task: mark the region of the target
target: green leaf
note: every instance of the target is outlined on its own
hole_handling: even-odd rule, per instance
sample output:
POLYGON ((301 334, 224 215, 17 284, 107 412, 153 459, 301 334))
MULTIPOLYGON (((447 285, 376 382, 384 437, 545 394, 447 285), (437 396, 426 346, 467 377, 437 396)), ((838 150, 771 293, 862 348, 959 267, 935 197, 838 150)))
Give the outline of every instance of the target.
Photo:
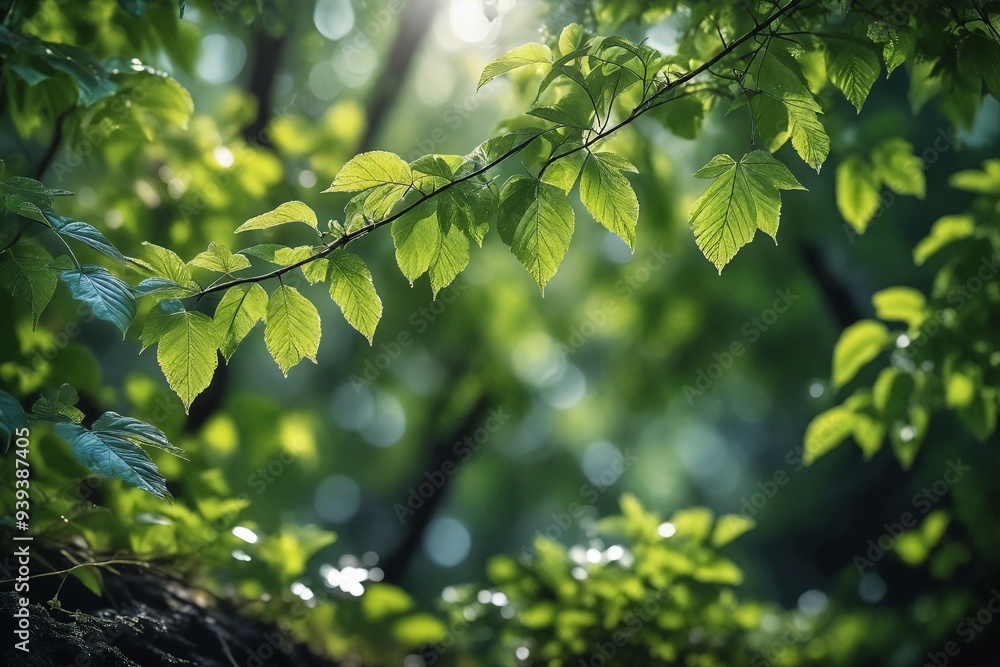
POLYGON ((86 414, 74 406, 79 402, 79 396, 76 390, 69 384, 63 384, 56 393, 53 401, 44 396, 38 399, 32 407, 32 417, 49 421, 68 423, 81 423, 86 414))
POLYGON ((497 232, 544 292, 544 287, 555 273, 568 249, 574 228, 574 213, 564 191, 554 185, 519 175, 510 178, 504 185, 501 195, 501 210, 497 232))
POLYGON ((675 135, 682 138, 691 140, 695 139, 702 125, 705 115, 705 106, 703 101, 695 95, 686 95, 668 101, 652 108, 648 115, 656 119, 675 135))
POLYGON ((488 184, 466 182, 455 186, 438 196, 437 215, 438 221, 443 232, 448 232, 454 225, 464 232, 469 238, 481 246, 489 227, 490 221, 495 215, 497 207, 497 197, 492 187, 488 184))
POLYGON ((818 172, 829 154, 830 143, 824 127, 819 119, 822 109, 815 99, 803 74, 801 65, 784 46, 775 44, 765 54, 749 83, 758 87, 761 92, 751 102, 757 129, 765 146, 772 151, 777 150, 790 136, 794 148, 801 158, 818 172))
POLYGON ((264 337, 267 348, 280 367, 284 375, 304 358, 308 358, 315 363, 321 335, 320 317, 314 305, 291 286, 282 285, 275 290, 269 298, 265 315, 265 330, 264 337))
POLYGON ((148 455, 142 448, 126 439, 105 433, 95 433, 75 424, 60 423, 55 426, 56 434, 71 444, 74 456, 85 466, 94 472, 108 479, 120 479, 163 500, 172 501, 172 497, 166 486, 166 482, 148 455))
POLYGON ((468 264, 469 260, 469 239, 458 226, 454 226, 446 233, 442 234, 441 241, 428 269, 428 273, 434 297, 445 287, 447 287, 468 264))
POLYGON ((558 39, 559 54, 563 57, 579 48, 586 37, 585 29, 579 23, 571 23, 563 28, 558 39))
POLYGON ((75 567, 69 573, 79 581, 92 593, 99 598, 103 597, 105 588, 101 571, 99 567, 95 565, 83 565, 85 566, 75 567))
POLYGON ((884 422, 890 424, 906 415, 915 384, 912 374, 904 373, 893 367, 888 367, 881 371, 872 388, 872 402, 877 412, 884 422))
POLYGON ((955 173, 948 179, 949 185, 955 188, 971 192, 988 195, 1000 195, 1000 159, 985 160, 983 170, 965 170, 955 173))
POLYGON ((230 274, 250 266, 250 262, 245 256, 232 253, 227 246, 212 241, 207 250, 199 254, 188 264, 224 274, 230 274))
POLYGON ((836 388, 844 386, 865 366, 873 360, 892 343, 892 337, 889 331, 882 323, 872 320, 862 320, 845 328, 835 346, 833 357, 833 383, 836 388))
POLYGON ((193 295, 198 292, 198 285, 192 281, 185 287, 180 285, 166 278, 152 277, 142 280, 138 285, 133 288, 133 292, 140 296, 146 296, 155 295, 161 298, 185 298, 193 295))
POLYGON ((235 286, 228 289, 216 308, 214 318, 221 341, 220 349, 227 363, 235 352, 239 345, 253 327, 265 316, 268 302, 268 294, 258 283, 249 283, 235 286))
POLYGON ((523 145, 525 150, 530 150, 533 142, 549 131, 544 128, 534 127, 525 127, 487 140, 475 149, 469 156, 477 165, 482 166, 496 161, 516 148, 523 145))
POLYGON ((42 214, 56 232, 62 236, 71 238, 81 242, 115 260, 121 263, 127 263, 125 256, 114 246, 94 227, 87 223, 63 217, 50 210, 45 210, 42 214))
POLYGON ((856 154, 851 154, 838 165, 836 176, 836 200, 839 211, 846 221, 859 233, 864 233, 872 219, 880 208, 880 182, 877 175, 865 160, 856 154))
POLYGON ((184 451, 171 444, 164 433, 153 425, 131 417, 123 416, 115 412, 109 411, 101 415, 92 425, 92 431, 96 434, 104 434, 119 437, 130 441, 137 445, 153 447, 178 455, 184 451))
POLYGON ((865 43, 850 37, 837 37, 827 41, 827 53, 826 57, 827 71, 830 80, 860 112, 867 97, 881 70, 880 62, 875 52, 865 43))
POLYGON ((997 392, 991 388, 986 388, 976 392, 969 404, 957 410, 957 414, 965 426, 978 441, 984 442, 994 433, 997 427, 998 412, 997 392))
POLYGON ((890 441, 894 454, 904 469, 909 469, 912 465, 926 435, 930 422, 930 415, 926 408, 918 405, 910 407, 908 423, 899 428, 894 428, 891 434, 890 441))
POLYGON ((415 606, 412 598, 402 589, 390 584, 378 583, 367 588, 361 602, 362 609, 368 622, 377 623, 411 610, 415 606))
POLYGON ((883 44, 883 56, 886 66, 888 78, 896 68, 915 55, 916 40, 914 34, 907 28, 897 29, 887 22, 877 21, 868 26, 868 37, 874 42, 883 44))
POLYGON ((825 411, 813 419, 808 426, 804 438, 804 445, 803 460, 808 465, 843 442, 852 434, 855 423, 855 416, 853 412, 843 407, 838 406, 825 411))
POLYGON ((4 391, 0 390, 0 434, 2 434, 5 442, 15 433, 17 429, 28 425, 28 418, 19 401, 10 394, 4 391))
POLYGON ((201 313, 182 310, 166 316, 163 324, 164 328, 157 344, 157 360, 171 388, 181 399, 187 413, 193 400, 209 386, 218 364, 219 333, 214 320, 201 313))
POLYGON ((870 460, 881 448, 887 432, 887 428, 884 422, 861 410, 855 410, 855 422, 852 435, 862 452, 865 460, 870 460))
POLYGON ((128 285, 115 277, 102 267, 95 265, 83 265, 81 270, 69 270, 61 272, 61 278, 69 287, 74 297, 90 306, 95 317, 114 324, 124 335, 136 314, 137 304, 128 285))
POLYGON ((713 547, 720 548, 730 543, 753 528, 756 523, 752 520, 739 515, 728 514, 718 517, 712 532, 711 541, 713 547))
POLYGON ((552 54, 550 48, 540 43, 529 43, 513 49, 487 65, 480 78, 477 89, 482 87, 495 77, 521 67, 534 64, 552 62, 552 54))
POLYGON ((895 321, 905 322, 911 327, 917 328, 924 322, 928 315, 926 299, 923 293, 913 288, 907 287, 892 287, 880 291, 873 295, 872 301, 877 317, 882 320, 890 322, 895 321))
POLYGON ((580 183, 580 195, 582 203, 594 218, 610 231, 618 235, 633 249, 639 212, 639 202, 631 185, 620 171, 620 165, 615 163, 613 158, 606 157, 614 154, 598 152, 590 155, 584 165, 580 183))
POLYGON ((336 176, 331 186, 323 192, 354 192, 389 184, 404 187, 410 187, 414 181, 409 165, 396 154, 383 151, 372 151, 358 155, 347 162, 336 176))
POLYGON ((915 196, 920 199, 924 198, 926 190, 926 184, 923 160, 913 154, 913 145, 901 138, 892 138, 883 141, 877 145, 872 154, 873 165, 878 178, 897 194, 915 196))
POLYGON ((818 173, 829 155, 830 147, 830 141, 817 112, 809 108, 800 106, 789 102, 786 106, 789 129, 793 147, 802 159, 818 173))
POLYGON ((329 270, 329 261, 324 258, 319 258, 302 266, 301 270, 305 278, 310 284, 314 284, 326 281, 329 270))
POLYGON ((393 622, 391 630, 393 636, 401 645, 414 648, 442 641, 448 631, 447 626, 436 617, 428 613, 421 612, 405 616, 393 622))
POLYGON ((527 114, 564 126, 588 130, 593 126, 595 111, 589 99, 585 95, 578 93, 572 93, 560 97, 554 106, 540 106, 532 108, 527 114))
POLYGON ((421 217, 422 207, 394 222, 391 231, 395 247, 396 260, 403 274, 412 285, 414 280, 428 270, 441 244, 441 233, 436 213, 432 213, 421 217))
POLYGON ((32 327, 36 326, 40 315, 53 295, 58 281, 56 274, 49 266, 52 258, 45 249, 35 243, 18 243, 0 252, 0 281, 13 296, 18 303, 32 312, 32 327))
POLYGON ((971 237, 975 234, 976 227, 972 218, 967 215, 949 215, 938 219, 932 227, 930 233, 917 244, 913 251, 913 257, 915 264, 919 266, 925 263, 929 258, 948 245, 957 241, 971 237))
POLYGON ((775 239, 780 215, 780 190, 804 189, 785 166, 765 151, 757 149, 747 154, 738 162, 728 155, 718 155, 694 175, 699 178, 712 178, 716 179, 697 200, 690 214, 690 222, 700 249, 719 271, 732 259, 741 247, 753 239, 756 231, 760 229, 775 239))
POLYGON ((307 205, 299 201, 291 201, 282 204, 270 212, 251 218, 238 227, 235 231, 239 233, 248 231, 261 230, 292 222, 301 222, 306 224, 318 231, 318 221, 315 212, 307 205))
POLYGON ((556 186, 568 195, 577 182, 589 153, 582 150, 578 150, 570 154, 560 158, 550 164, 542 176, 543 181, 556 186))
POLYGON ((392 209, 411 189, 411 185, 384 184, 359 194, 352 198, 345 209, 345 218, 347 231, 352 231, 373 221, 384 219, 392 209))
POLYGON ((331 296, 338 305, 347 321, 371 342, 383 310, 382 303, 376 292, 369 269, 360 257, 345 250, 338 249, 329 256, 329 275, 331 296))
POLYGON ((913 567, 921 565, 927 558, 944 535, 950 522, 950 514, 944 510, 938 510, 929 514, 919 527, 905 532, 897 538, 893 544, 892 548, 904 562, 913 567))
POLYGON ((164 277, 183 287, 192 287, 197 290, 198 286, 192 279, 190 270, 183 260, 173 251, 149 242, 143 242, 146 258, 145 260, 133 260, 142 268, 155 277, 164 277))

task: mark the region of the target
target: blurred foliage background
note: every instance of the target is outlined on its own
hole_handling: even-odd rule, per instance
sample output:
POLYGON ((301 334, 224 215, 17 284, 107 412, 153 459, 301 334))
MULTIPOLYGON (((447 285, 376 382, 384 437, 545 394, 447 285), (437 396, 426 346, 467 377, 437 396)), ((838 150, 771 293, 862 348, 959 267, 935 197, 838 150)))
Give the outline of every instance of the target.
MULTIPOLYGON (((86 553, 164 558, 220 593, 237 596, 252 613, 289 622, 317 648, 343 659, 381 664, 530 664, 538 656, 600 655, 601 637, 624 623, 630 604, 657 598, 655 576, 642 574, 642 564, 662 561, 692 582, 659 606, 657 632, 639 626, 631 661, 684 659, 687 664, 921 664, 950 641, 960 642, 963 664, 997 664, 999 632, 987 627, 966 645, 957 626, 986 605, 1000 586, 996 436, 981 444, 952 417, 935 420, 908 472, 886 447, 866 463, 859 448, 842 447, 806 468, 801 439, 812 417, 843 399, 830 381, 831 353, 842 329, 873 314, 871 294, 895 284, 933 290, 934 267, 913 265, 911 251, 938 218, 971 207, 975 194, 948 187, 948 176, 997 155, 1000 114, 992 97, 963 124, 935 101, 916 100, 903 70, 876 88, 860 117, 842 97, 824 99, 833 164, 817 174, 796 160, 788 162, 808 193, 785 195, 779 247, 758 238, 720 276, 695 245, 686 217, 702 185, 689 176, 715 154, 744 146, 747 119, 713 109, 696 141, 684 140, 648 118, 612 139, 613 148, 636 163, 641 216, 636 251, 594 225, 579 225, 569 255, 543 296, 493 234, 454 284, 433 299, 425 280, 411 286, 396 267, 387 233, 351 245, 369 263, 386 310, 372 346, 345 325, 333 303, 317 298, 325 322, 317 365, 299 365, 284 379, 257 336, 252 336, 187 414, 132 329, 123 343, 108 324, 91 319, 61 289, 36 328, 7 292, 0 293, 0 384, 27 403, 67 382, 80 391, 80 408, 113 409, 161 427, 189 460, 153 455, 177 502, 171 506, 135 489, 86 475, 60 440, 45 434, 34 445, 35 521, 52 540, 79 540, 86 553), (926 197, 887 200, 863 237, 844 222, 835 203, 834 164, 890 135, 904 137, 925 160, 926 197), (922 519, 902 549, 871 548, 908 511, 922 519), (749 525, 735 517, 713 524, 713 515, 741 515, 757 525, 717 557, 728 521, 737 534, 749 525), (958 461, 969 469, 942 491, 933 485, 958 461)), ((151 67, 173 76, 119 114, 119 93, 93 106, 77 108, 62 74, 30 86, 7 73, 0 150, 8 171, 77 193, 60 202, 60 213, 93 223, 129 255, 150 240, 190 259, 212 241, 227 242, 240 222, 296 198, 334 219, 347 198, 320 194, 347 159, 364 150, 389 149, 409 160, 428 152, 465 154, 532 101, 531 77, 518 75, 474 92, 483 65, 512 46, 554 35, 569 21, 607 28, 669 52, 678 28, 642 4, 473 0, 190 1, 181 20, 175 2, 15 2, 5 25, 133 67, 151 67)))

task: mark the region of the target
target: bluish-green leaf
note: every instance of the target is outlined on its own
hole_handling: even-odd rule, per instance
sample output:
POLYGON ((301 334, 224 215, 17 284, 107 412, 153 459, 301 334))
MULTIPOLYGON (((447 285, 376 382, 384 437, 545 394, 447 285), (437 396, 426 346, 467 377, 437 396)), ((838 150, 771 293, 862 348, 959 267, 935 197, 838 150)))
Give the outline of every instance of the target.
POLYGON ((163 500, 172 501, 172 497, 166 486, 166 482, 148 455, 141 447, 126 439, 106 433, 95 433, 75 424, 60 423, 55 426, 55 433, 71 444, 73 454, 81 463, 94 472, 108 479, 120 479, 163 500))
POLYGON ((101 415, 92 425, 92 431, 97 434, 106 434, 126 439, 138 445, 149 446, 164 450, 176 455, 180 454, 183 450, 171 444, 164 433, 159 429, 152 425, 137 419, 109 411, 101 415))
POLYGON ((90 306, 94 315, 100 319, 114 324, 124 335, 136 315, 137 305, 129 286, 114 276, 104 268, 96 265, 83 265, 81 270, 72 269, 62 272, 61 278, 69 287, 74 297, 90 306))
POLYGON ((123 264, 127 262, 125 256, 103 236, 101 232, 88 223, 63 217, 48 209, 42 213, 59 235, 79 241, 113 259, 123 264))

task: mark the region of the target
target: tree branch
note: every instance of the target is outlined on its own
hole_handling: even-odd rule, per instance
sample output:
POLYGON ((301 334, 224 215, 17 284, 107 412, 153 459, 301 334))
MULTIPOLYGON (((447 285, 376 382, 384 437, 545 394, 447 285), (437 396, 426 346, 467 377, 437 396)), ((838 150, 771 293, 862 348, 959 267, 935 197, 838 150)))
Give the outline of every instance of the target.
MULTIPOLYGON (((451 188, 481 175, 523 150, 538 137, 562 127, 557 125, 537 133, 528 140, 518 144, 491 162, 423 196, 390 216, 341 237, 315 254, 304 259, 261 275, 236 279, 207 288, 188 298, 200 298, 213 292, 222 291, 241 284, 260 282, 283 275, 295 269, 327 256, 358 238, 395 221, 425 202, 442 194, 451 188)), ((792 0, 742 36, 730 42, 728 46, 693 70, 663 85, 654 93, 638 104, 627 117, 612 127, 597 133, 581 145, 549 158, 545 164, 543 170, 556 161, 581 150, 588 150, 593 145, 630 124, 649 110, 669 101, 661 99, 668 93, 692 81, 731 54, 738 48, 764 31, 799 5, 803 0, 792 0), (650 104, 659 99, 660 103, 650 104)))

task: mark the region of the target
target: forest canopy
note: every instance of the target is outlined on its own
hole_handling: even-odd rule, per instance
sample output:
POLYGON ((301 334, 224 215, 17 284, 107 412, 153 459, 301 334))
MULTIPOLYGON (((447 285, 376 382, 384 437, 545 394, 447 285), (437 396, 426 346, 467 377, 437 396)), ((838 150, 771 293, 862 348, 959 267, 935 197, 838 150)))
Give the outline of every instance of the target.
POLYGON ((254 0, 0 0, 0 425, 4 547, 0 604, 16 623, 4 658, 15 664, 384 665, 996 665, 1000 603, 997 430, 1000 344, 1000 1, 886 0, 537 0, 254 0))

